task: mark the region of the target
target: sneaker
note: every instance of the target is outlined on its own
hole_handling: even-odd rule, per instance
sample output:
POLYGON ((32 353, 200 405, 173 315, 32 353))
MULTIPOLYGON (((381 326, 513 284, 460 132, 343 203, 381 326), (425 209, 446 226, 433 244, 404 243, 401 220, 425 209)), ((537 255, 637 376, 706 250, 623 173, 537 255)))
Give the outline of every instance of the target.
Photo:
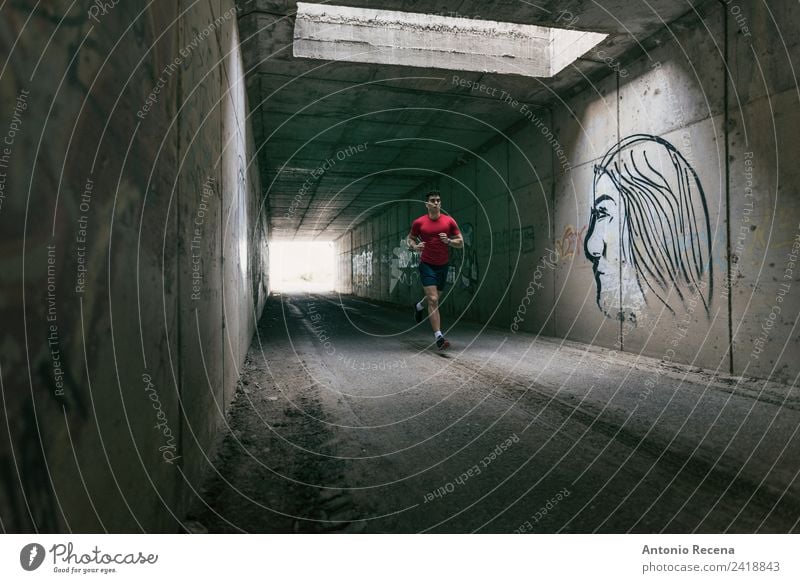
POLYGON ((444 336, 439 336, 436 340, 436 344, 439 350, 443 350, 447 349, 450 345, 449 340, 448 342, 444 336))
POLYGON ((415 303, 413 307, 415 314, 415 320, 418 324, 419 323, 424 319, 425 310, 418 310, 416 306, 416 304, 415 303))

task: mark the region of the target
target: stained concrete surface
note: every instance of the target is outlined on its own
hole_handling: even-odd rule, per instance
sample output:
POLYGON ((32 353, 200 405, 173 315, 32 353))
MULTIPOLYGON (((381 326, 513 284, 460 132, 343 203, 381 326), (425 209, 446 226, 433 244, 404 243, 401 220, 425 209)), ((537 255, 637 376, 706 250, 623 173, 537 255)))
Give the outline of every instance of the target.
POLYGON ((213 433, 235 391, 237 367, 244 358, 255 327, 253 312, 259 312, 267 293, 267 217, 261 211, 261 189, 252 133, 233 0, 190 3, 119 3, 98 22, 86 16, 86 3, 4 3, 1 8, 0 44, 9 64, 0 74, 0 128, 6 140, 16 95, 27 95, 10 157, 7 142, 0 161, 0 264, 0 321, 3 333, 0 354, 0 389, 5 427, 0 436, 0 532, 176 532, 185 509, 186 494, 195 486, 201 460, 214 441, 213 433))
POLYGON ((798 481, 800 401, 789 387, 727 377, 573 343, 462 322, 444 322, 453 346, 446 352, 435 351, 427 322, 415 326, 409 312, 347 295, 271 295, 245 362, 238 391, 200 497, 195 499, 189 517, 196 529, 223 532, 797 532, 800 513, 798 481))

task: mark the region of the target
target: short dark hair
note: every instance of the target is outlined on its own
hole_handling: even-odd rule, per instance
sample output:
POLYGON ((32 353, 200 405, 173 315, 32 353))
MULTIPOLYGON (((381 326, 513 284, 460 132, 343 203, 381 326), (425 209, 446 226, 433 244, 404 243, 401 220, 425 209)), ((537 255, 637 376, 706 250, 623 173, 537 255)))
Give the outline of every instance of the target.
POLYGON ((440 197, 441 199, 441 193, 437 190, 431 190, 427 192, 425 196, 425 200, 428 201, 431 197, 436 196, 440 197))

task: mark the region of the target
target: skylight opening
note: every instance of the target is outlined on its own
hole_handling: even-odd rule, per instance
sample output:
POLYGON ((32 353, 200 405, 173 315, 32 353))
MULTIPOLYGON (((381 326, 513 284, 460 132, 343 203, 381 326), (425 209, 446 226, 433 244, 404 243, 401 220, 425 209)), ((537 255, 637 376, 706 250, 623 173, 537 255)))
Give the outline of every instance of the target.
POLYGON ((298 2, 293 45, 294 56, 315 59, 398 65, 477 72, 522 75, 534 77, 552 77, 603 41, 606 34, 503 22, 426 14, 298 2))

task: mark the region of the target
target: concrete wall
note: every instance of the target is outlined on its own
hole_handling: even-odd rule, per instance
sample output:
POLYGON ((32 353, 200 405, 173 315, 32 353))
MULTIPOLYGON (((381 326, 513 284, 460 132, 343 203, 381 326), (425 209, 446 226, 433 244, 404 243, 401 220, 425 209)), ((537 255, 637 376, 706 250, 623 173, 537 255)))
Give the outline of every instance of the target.
MULTIPOLYGON (((450 323, 456 315, 515 330, 524 330, 715 370, 790 382, 800 370, 795 355, 800 339, 794 322, 800 309, 794 265, 800 210, 798 169, 791 157, 797 150, 798 98, 790 66, 800 61, 799 39, 784 34, 800 23, 800 7, 786 0, 771 4, 709 2, 644 42, 645 55, 609 66, 609 76, 544 111, 534 111, 519 102, 498 100, 496 107, 514 107, 521 120, 447 173, 449 177, 432 183, 442 190, 445 209, 464 227, 471 224, 475 241, 452 259, 457 267, 466 255, 477 267, 477 285, 456 281, 443 309, 450 323), (629 197, 612 187, 619 214, 613 224, 603 217, 592 225, 591 213, 608 182, 628 185, 629 197)), ((420 296, 419 283, 402 247, 380 254, 371 233, 390 234, 393 246, 407 231, 411 220, 425 211, 422 205, 400 204, 354 228, 351 248, 346 235, 340 240, 341 270, 358 269, 372 250, 372 276, 341 274, 341 291, 406 304, 420 296), (398 283, 375 276, 381 268, 394 269, 400 256, 398 283)))
POLYGON ((30 15, 21 4, 3 6, 0 42, 11 58, 0 79, 4 110, 0 114, 0 132, 15 131, 6 161, 0 223, 3 239, 0 315, 4 330, 0 362, 5 430, 0 445, 0 513, 4 531, 177 531, 191 489, 197 486, 217 427, 234 392, 237 373, 266 295, 266 219, 260 212, 258 170, 250 162, 253 149, 236 28, 236 14, 231 0, 156 3, 140 15, 141 6, 123 2, 91 19, 85 3, 54 2, 30 15))

